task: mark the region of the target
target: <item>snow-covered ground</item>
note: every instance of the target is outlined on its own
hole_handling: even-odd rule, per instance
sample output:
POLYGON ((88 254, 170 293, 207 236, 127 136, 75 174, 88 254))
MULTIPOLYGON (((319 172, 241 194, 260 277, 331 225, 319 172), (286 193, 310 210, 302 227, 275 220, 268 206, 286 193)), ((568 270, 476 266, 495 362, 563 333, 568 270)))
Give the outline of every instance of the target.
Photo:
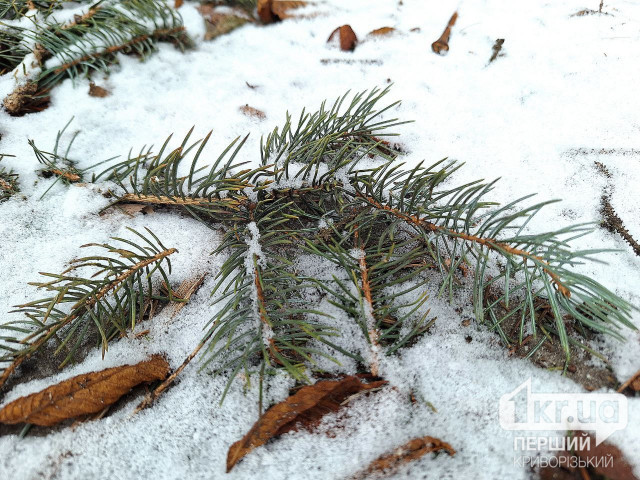
MULTIPOLYGON (((532 223, 531 229, 548 230, 577 222, 599 221, 600 198, 609 181, 612 204, 634 238, 640 238, 640 116, 640 3, 633 1, 604 2, 605 15, 571 16, 584 8, 598 9, 598 0, 515 1, 326 0, 306 8, 318 14, 266 26, 248 25, 210 42, 203 42, 204 24, 192 1, 179 10, 197 48, 183 54, 166 43, 144 63, 124 55, 108 77, 93 79, 113 93, 106 99, 87 95, 89 80, 66 81, 53 89, 50 109, 15 119, 0 111, 0 152, 15 155, 1 161, 20 175, 21 194, 0 205, 0 313, 34 298, 34 288, 26 285, 42 272, 59 272, 81 253, 80 244, 106 242, 110 236, 127 236, 126 227, 150 227, 167 246, 179 249, 173 260, 175 285, 202 272, 215 272, 224 259, 211 255, 221 237, 189 217, 163 213, 128 217, 124 214, 96 215, 109 202, 92 186, 55 186, 43 200, 38 199, 51 183, 37 176, 38 164, 27 142, 30 138, 44 151, 53 147, 57 131, 75 116, 63 141, 79 130, 71 155, 81 167, 152 144, 158 145, 174 131, 174 147, 194 124, 196 139, 214 130, 202 163, 215 157, 233 138, 251 133, 240 159, 258 163, 260 137, 284 122, 286 111, 315 110, 323 99, 394 83, 387 100, 403 100, 392 115, 416 122, 397 127, 408 165, 450 157, 466 164, 455 176, 456 182, 502 177, 491 196, 500 203, 537 191, 541 199, 560 198, 532 223), (350 24, 361 41, 353 53, 343 52, 325 42, 330 33, 341 24, 350 24), (435 55, 430 47, 456 9, 459 14, 446 56, 435 55), (395 35, 369 39, 366 32, 385 26, 396 27, 395 35), (504 38, 503 56, 488 65, 494 41, 504 38), (247 104, 266 113, 264 120, 246 116, 238 108, 247 104), (613 176, 608 180, 594 167, 594 160, 604 164, 613 176), (325 59, 352 59, 358 62, 321 62, 325 59)), ((224 473, 228 446, 243 436, 258 416, 255 391, 245 392, 237 381, 222 406, 218 403, 227 378, 207 375, 192 364, 154 406, 132 417, 136 400, 101 420, 20 439, 13 435, 0 436, 0 478, 123 479, 247 478, 282 479, 343 478, 365 467, 371 460, 416 436, 429 435, 443 439, 457 450, 456 456, 427 456, 400 471, 398 478, 529 478, 532 472, 514 463, 513 433, 499 428, 498 399, 531 377, 537 392, 583 392, 583 387, 560 375, 511 356, 484 326, 460 326, 464 317, 434 295, 428 302, 438 321, 416 345, 383 362, 381 373, 395 388, 355 400, 332 435, 294 432, 252 452, 228 474, 224 473), (406 401, 410 388, 425 400, 415 405, 406 401)), ((213 275, 209 275, 203 287, 173 320, 161 314, 137 330, 151 329, 149 336, 115 341, 102 361, 99 350, 55 376, 18 385, 1 399, 2 404, 74 375, 147 358, 151 353, 164 352, 175 368, 200 340, 203 327, 216 311, 210 304, 213 275)), ((604 255, 608 265, 592 264, 581 268, 639 307, 640 259, 622 239, 600 228, 577 242, 575 248, 614 248, 622 251, 604 255)), ((630 331, 627 343, 605 340, 601 347, 621 381, 640 369, 640 334, 630 331)), ((608 438, 622 450, 640 476, 640 398, 629 398, 629 426, 608 438)), ((284 377, 271 380, 267 395, 269 403, 284 399, 292 382, 284 377)), ((0 77, 2 97, 14 87, 12 76, 0 77)), ((330 416, 320 429, 330 429, 337 416, 330 416)))

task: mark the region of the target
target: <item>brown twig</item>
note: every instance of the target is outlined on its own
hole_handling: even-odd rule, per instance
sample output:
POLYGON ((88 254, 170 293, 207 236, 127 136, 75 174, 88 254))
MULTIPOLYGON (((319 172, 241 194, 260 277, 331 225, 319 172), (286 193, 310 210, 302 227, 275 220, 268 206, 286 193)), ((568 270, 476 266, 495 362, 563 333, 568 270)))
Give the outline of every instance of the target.
POLYGON ((177 377, 195 357, 204 345, 206 341, 201 341, 195 349, 188 355, 180 366, 165 380, 150 394, 146 396, 144 400, 137 406, 133 413, 136 414, 151 405, 159 395, 160 395, 174 382, 177 377))

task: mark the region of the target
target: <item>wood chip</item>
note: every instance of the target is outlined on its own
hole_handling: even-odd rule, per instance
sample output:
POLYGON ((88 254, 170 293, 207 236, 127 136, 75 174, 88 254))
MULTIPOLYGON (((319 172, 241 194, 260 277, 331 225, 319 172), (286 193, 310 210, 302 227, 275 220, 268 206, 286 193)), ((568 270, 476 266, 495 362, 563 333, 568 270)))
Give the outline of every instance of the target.
POLYGON ((358 41, 357 37, 354 32, 350 25, 344 25, 337 28, 332 32, 327 41, 328 42, 332 41, 336 34, 340 35, 339 36, 340 46, 341 50, 346 51, 353 51, 358 41))
POLYGON ((165 359, 158 355, 135 365, 125 365, 80 375, 70 378, 36 393, 16 399, 0 410, 0 423, 10 424, 27 423, 43 426, 51 426, 68 419, 84 415, 100 412, 106 407, 112 404, 138 384, 155 380, 162 380, 169 374, 169 365, 165 359))
POLYGON ((216 11, 214 7, 205 4, 200 6, 197 8, 205 20, 205 25, 206 29, 204 38, 207 42, 218 37, 229 33, 237 28, 251 22, 249 19, 242 16, 224 12, 216 11))
POLYGON ((341 407, 342 402, 356 393, 367 390, 377 389, 386 384, 386 381, 381 380, 370 383, 363 383, 358 377, 349 376, 339 380, 320 381, 313 385, 303 387, 284 401, 273 406, 263 414, 244 437, 229 447, 227 459, 227 473, 231 470, 241 459, 254 449, 264 444, 271 439, 290 431, 297 431, 298 427, 303 427, 310 429, 316 426, 327 413, 338 411, 341 407))

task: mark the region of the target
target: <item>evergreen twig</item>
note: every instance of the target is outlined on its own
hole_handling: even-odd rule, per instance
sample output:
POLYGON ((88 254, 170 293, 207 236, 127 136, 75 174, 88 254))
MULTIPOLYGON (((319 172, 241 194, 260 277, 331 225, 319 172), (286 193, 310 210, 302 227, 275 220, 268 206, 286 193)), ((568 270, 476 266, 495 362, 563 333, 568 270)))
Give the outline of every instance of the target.
MULTIPOLYGON (((170 274, 171 268, 169 256, 176 252, 176 248, 166 248, 150 230, 146 228, 149 238, 132 229, 128 229, 139 238, 140 242, 114 237, 120 246, 89 244, 82 247, 97 246, 107 251, 109 255, 97 255, 80 258, 73 261, 71 266, 60 274, 40 273, 53 280, 30 283, 38 288, 51 292, 50 296, 19 305, 15 312, 23 314, 26 318, 6 323, 0 326, 0 362, 1 367, 0 387, 21 363, 42 348, 53 338, 58 342, 54 356, 66 348, 60 368, 69 362, 90 332, 94 332, 100 340, 103 356, 110 340, 134 327, 144 314, 146 302, 153 296, 152 276, 157 273, 169 285, 167 274, 162 265, 166 263, 170 274), (82 275, 87 269, 95 271, 91 276, 82 275)), ((173 296, 169 289, 169 299, 173 296)))

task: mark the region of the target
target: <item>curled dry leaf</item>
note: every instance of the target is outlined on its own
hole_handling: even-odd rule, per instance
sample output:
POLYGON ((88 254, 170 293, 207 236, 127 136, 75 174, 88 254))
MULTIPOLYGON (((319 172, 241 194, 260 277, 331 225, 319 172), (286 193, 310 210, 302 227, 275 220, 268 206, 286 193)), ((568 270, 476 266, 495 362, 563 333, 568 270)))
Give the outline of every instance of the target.
POLYGON ((98 97, 102 98, 106 97, 111 94, 110 93, 109 91, 102 87, 95 85, 95 83, 91 82, 89 86, 89 95, 94 97, 98 97))
POLYGON ((438 452, 442 450, 446 451, 450 455, 454 455, 456 452, 449 444, 433 437, 425 436, 424 437, 413 439, 390 453, 381 456, 370 464, 368 468, 360 473, 353 476, 351 480, 363 479, 373 474, 392 474, 401 466, 405 464, 418 459, 430 452, 438 452))
POLYGON ((266 117, 265 113, 261 111, 246 104, 246 105, 242 106, 239 108, 242 113, 248 116, 256 118, 262 120, 266 118, 266 117))
POLYGON ((125 365, 76 376, 49 387, 41 391, 15 400, 0 410, 0 423, 10 424, 27 423, 43 426, 51 426, 68 419, 101 411, 106 407, 112 404, 138 384, 151 381, 164 379, 170 370, 166 360, 157 354, 149 360, 133 365, 125 365))
POLYGON ((372 31, 367 35, 372 36, 386 36, 391 34, 395 32, 395 28, 391 27, 382 27, 372 31))
POLYGON ((335 36, 337 33, 339 36, 340 46, 341 50, 346 51, 353 51, 358 41, 358 40, 352 28, 348 25, 344 25, 335 29, 328 38, 327 42, 330 42, 335 36))
POLYGON ((448 42, 450 37, 451 29, 454 25, 456 21, 458 16, 457 12, 454 12, 440 38, 432 44, 432 49, 435 53, 439 54, 443 54, 447 52, 449 48, 448 42))
POLYGON ((292 14, 288 11, 302 7, 306 5, 306 1, 296 0, 272 0, 271 5, 271 10, 273 14, 281 20, 295 16, 292 14))
POLYGON ((257 13, 260 20, 264 23, 273 23, 276 19, 272 11, 272 6, 273 0, 257 0, 257 13))
POLYGON ((339 380, 320 381, 313 385, 303 387, 284 401, 273 406, 263 414, 244 437, 229 447, 227 462, 227 472, 231 470, 237 463, 252 450, 273 438, 290 431, 297 431, 298 427, 302 426, 310 429, 317 425, 325 414, 339 410, 342 404, 352 396, 360 392, 379 388, 388 382, 381 380, 370 383, 364 383, 358 378, 354 376, 349 376, 339 380))

